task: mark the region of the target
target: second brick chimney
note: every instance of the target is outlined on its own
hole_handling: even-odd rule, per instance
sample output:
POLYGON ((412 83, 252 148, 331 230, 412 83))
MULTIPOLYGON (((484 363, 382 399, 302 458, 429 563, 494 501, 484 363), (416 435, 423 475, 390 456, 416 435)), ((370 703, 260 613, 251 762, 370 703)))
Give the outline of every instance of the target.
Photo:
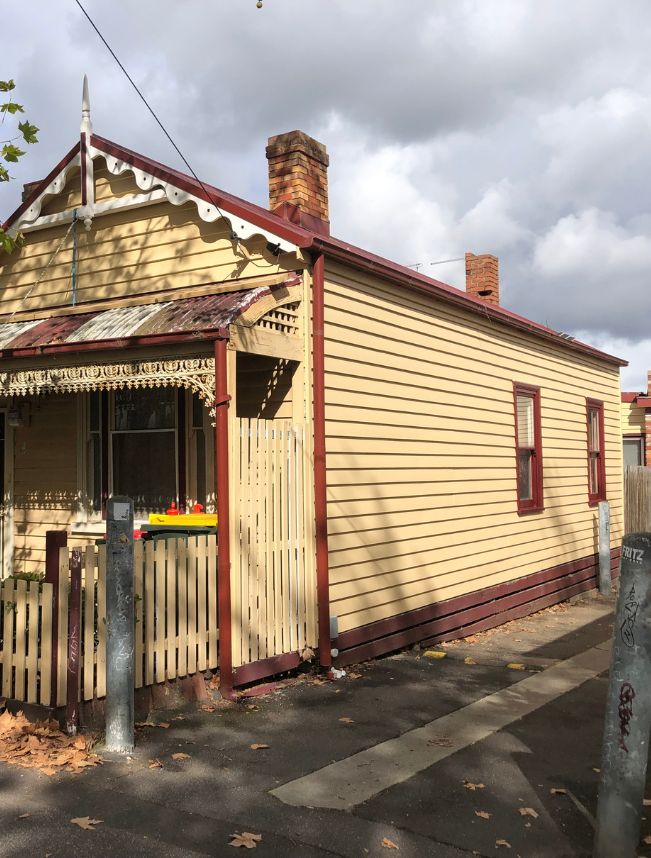
POLYGON ((476 255, 472 253, 465 253, 466 275, 466 293, 492 304, 499 304, 499 287, 498 258, 490 254, 476 255))
POLYGON ((266 150, 269 172, 269 201, 271 211, 297 224, 321 233, 329 233, 328 181, 327 172, 329 160, 325 146, 303 132, 297 130, 269 138, 266 150))

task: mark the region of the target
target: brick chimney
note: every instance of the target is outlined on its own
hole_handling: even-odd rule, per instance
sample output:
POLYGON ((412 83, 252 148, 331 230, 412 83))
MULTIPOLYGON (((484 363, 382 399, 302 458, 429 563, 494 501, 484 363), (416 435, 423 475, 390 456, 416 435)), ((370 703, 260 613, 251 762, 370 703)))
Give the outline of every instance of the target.
POLYGON ((320 233, 329 233, 328 183, 327 174, 329 159, 325 146, 303 132, 297 130, 269 138, 266 150, 269 174, 269 196, 270 210, 292 222, 320 233))
POLYGON ((465 256, 466 274, 466 293, 492 304, 499 304, 499 287, 498 258, 490 254, 483 254, 477 255, 467 252, 465 256))

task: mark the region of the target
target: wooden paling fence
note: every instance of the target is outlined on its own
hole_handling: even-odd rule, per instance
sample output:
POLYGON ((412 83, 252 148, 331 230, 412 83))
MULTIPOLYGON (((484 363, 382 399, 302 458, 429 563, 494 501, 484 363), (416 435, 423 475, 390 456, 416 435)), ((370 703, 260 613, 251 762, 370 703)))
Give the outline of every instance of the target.
POLYGON ((299 652, 316 641, 316 588, 315 565, 310 546, 314 545, 310 471, 304 428, 287 421, 237 418, 232 438, 231 461, 231 583, 233 662, 235 667, 290 652, 299 652))
POLYGON ((627 466, 624 473, 624 501, 625 533, 646 532, 651 532, 651 468, 642 466, 627 466))
MULTIPOLYGON (((135 644, 134 685, 138 688, 217 667, 219 634, 217 614, 217 544, 213 535, 134 543, 135 644)), ((10 579, 4 580, 0 594, 0 662, 2 695, 34 703, 64 705, 66 701, 66 671, 68 647, 69 548, 60 548, 58 589, 51 584, 10 579), (58 665, 55 677, 52 661, 58 665)), ((79 701, 106 696, 106 546, 83 548, 82 559, 79 701)))

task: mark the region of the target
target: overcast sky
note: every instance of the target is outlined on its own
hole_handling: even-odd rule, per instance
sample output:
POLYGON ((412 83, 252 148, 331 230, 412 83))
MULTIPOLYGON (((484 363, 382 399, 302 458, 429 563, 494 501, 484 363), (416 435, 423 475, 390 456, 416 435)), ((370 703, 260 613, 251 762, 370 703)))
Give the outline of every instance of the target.
MULTIPOLYGON (((330 155, 330 203, 333 234, 463 288, 464 262, 430 263, 463 256, 464 251, 496 253, 500 260, 502 305, 628 359, 632 365, 622 373, 624 389, 646 389, 646 372, 651 366, 651 62, 651 7, 648 0, 375 0, 265 0, 261 10, 250 0, 81 0, 151 102, 195 170, 206 181, 267 206, 265 143, 270 135, 300 127, 326 144, 330 155)), ((95 132, 178 168, 182 164, 72 0, 32 0, 11 7, 11 28, 2 28, 0 78, 15 78, 28 118, 41 128, 39 141, 13 172, 18 182, 0 188, 0 213, 8 216, 19 200, 19 183, 42 177, 74 143, 79 127, 81 80, 88 72, 95 132)))

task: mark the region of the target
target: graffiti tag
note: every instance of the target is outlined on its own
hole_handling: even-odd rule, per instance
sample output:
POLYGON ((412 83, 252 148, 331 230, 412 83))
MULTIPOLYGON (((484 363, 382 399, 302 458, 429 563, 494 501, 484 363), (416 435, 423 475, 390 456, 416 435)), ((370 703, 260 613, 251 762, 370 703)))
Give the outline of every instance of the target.
POLYGON ((633 716, 633 709, 632 702, 636 695, 632 685, 628 682, 623 682, 620 689, 618 711, 620 734, 619 747, 628 754, 628 749, 626 745, 625 740, 630 734, 629 724, 633 716))
POLYGON ((627 647, 632 648, 635 646, 635 638, 634 634, 636 621, 639 608, 639 603, 636 597, 634 584, 626 598, 624 606, 625 616, 620 628, 621 639, 627 647))

